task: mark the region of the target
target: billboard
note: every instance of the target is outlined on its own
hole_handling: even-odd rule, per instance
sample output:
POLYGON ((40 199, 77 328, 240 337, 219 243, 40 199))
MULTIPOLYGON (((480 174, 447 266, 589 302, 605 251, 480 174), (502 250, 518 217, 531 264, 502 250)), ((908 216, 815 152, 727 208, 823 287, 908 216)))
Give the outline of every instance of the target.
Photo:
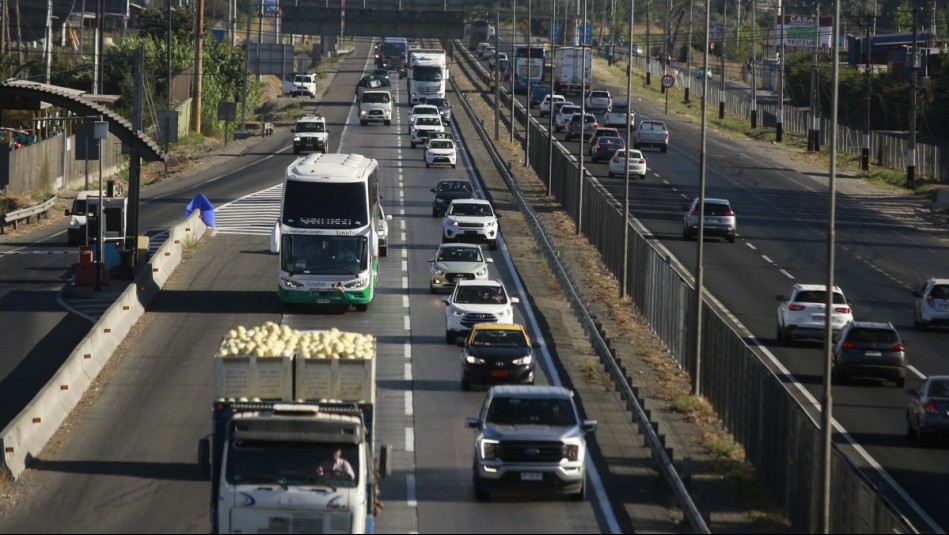
POLYGON ((815 48, 815 41, 820 49, 826 52, 830 51, 833 41, 833 17, 820 17, 819 22, 815 26, 816 18, 814 14, 809 15, 784 15, 782 24, 778 24, 772 39, 772 44, 777 47, 781 47, 781 38, 783 34, 785 48, 789 51, 802 50, 811 50, 815 48))

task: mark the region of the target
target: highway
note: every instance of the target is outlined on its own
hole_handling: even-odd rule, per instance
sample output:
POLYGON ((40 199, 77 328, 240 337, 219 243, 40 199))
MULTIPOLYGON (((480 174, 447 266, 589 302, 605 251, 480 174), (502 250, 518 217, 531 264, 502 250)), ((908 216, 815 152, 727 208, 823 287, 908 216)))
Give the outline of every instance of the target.
MULTIPOLYGON (((299 328, 336 328, 373 333, 379 339, 377 432, 381 441, 394 445, 394 471, 381 487, 387 510, 377 519, 379 532, 603 532, 606 524, 592 497, 586 503, 526 498, 475 503, 471 486, 472 432, 463 426, 464 417, 476 415, 485 393, 460 391, 458 348, 444 344, 444 303, 428 291, 429 258, 439 244, 439 221, 431 217, 431 188, 441 177, 467 177, 468 162, 455 169, 425 169, 421 149, 409 149, 404 123, 409 107, 399 106, 392 126, 359 126, 352 104, 353 88, 365 66, 368 43, 361 40, 356 54, 345 62, 319 107, 333 131, 330 151, 365 153, 379 159, 381 192, 391 220, 389 256, 381 260, 381 286, 368 312, 329 313, 311 310, 283 310, 275 297, 276 257, 268 252, 270 238, 259 230, 272 222, 273 195, 242 196, 278 186, 291 156, 279 155, 200 187, 219 207, 215 217, 226 222, 179 269, 134 332, 128 347, 102 382, 94 404, 84 409, 68 432, 29 473, 30 498, 0 520, 3 532, 130 532, 134 531, 207 532, 209 484, 194 465, 198 439, 209 433, 212 392, 211 358, 223 334, 232 327, 275 321, 299 328), (249 203, 260 210, 246 212, 249 203)), ((503 248, 492 253, 494 275, 504 281, 512 294, 519 294, 517 278, 503 248)), ((406 100, 403 82, 397 86, 399 103, 406 100)), ((524 322, 525 303, 516 310, 517 321, 524 322)), ((178 201, 191 198, 184 193, 171 196, 178 201)), ((289 145, 289 138, 282 137, 281 148, 289 145)), ((167 201, 181 209, 186 203, 167 201)))
MULTIPOLYGON (((821 344, 782 347, 775 344, 777 295, 787 293, 793 283, 825 283, 827 270, 828 170, 792 163, 785 154, 747 143, 732 141, 712 130, 708 133, 706 196, 729 198, 738 220, 738 241, 734 245, 712 237, 705 242, 705 289, 722 303, 762 346, 761 352, 792 373, 799 397, 819 422, 819 401, 822 395, 823 355, 821 344)), ((909 364, 906 387, 916 387, 926 375, 948 373, 943 355, 946 332, 917 332, 913 326, 913 292, 930 276, 945 277, 949 258, 946 224, 921 215, 917 202, 902 192, 867 186, 858 179, 837 173, 835 282, 852 302, 855 320, 892 322, 904 340, 909 364)), ((905 413, 908 395, 890 383, 859 379, 833 388, 835 419, 839 425, 834 441, 855 441, 859 448, 846 448, 855 464, 864 468, 878 464, 919 506, 920 510, 903 510, 923 532, 944 532, 949 521, 941 487, 949 476, 949 451, 943 443, 920 448, 906 438, 905 413)), ((682 239, 682 219, 689 202, 698 195, 700 140, 700 125, 664 113, 662 103, 638 97, 642 82, 638 76, 633 83, 633 106, 637 122, 646 119, 664 120, 670 129, 669 153, 643 149, 649 167, 646 181, 631 181, 630 214, 646 227, 652 236, 694 274, 697 252, 696 242, 682 239)), ((608 178, 607 163, 592 164, 586 156, 585 168, 618 199, 624 198, 623 178, 608 178)), ((876 470, 867 470, 868 478, 883 485, 886 494, 899 500, 898 490, 890 487, 876 470)), ((626 85, 608 86, 615 101, 626 101, 626 85)), ((554 137, 576 155, 580 149, 577 141, 565 142, 563 133, 554 137)), ((709 106, 709 117, 717 116, 714 105, 709 106)), ((594 74, 594 90, 603 87, 594 74)), ((579 105, 580 95, 566 97, 579 105)), ((697 100, 701 86, 692 93, 697 100)))

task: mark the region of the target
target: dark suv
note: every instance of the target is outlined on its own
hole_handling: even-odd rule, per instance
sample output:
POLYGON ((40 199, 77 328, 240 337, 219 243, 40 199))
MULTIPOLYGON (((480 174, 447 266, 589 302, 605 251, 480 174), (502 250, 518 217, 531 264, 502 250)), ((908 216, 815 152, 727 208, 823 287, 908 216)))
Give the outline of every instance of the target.
POLYGON ((566 131, 565 140, 570 141, 580 137, 581 133, 581 117, 583 118, 582 133, 585 139, 589 139, 593 133, 599 126, 595 115, 591 113, 587 113, 583 115, 579 113, 575 113, 571 117, 566 126, 566 131))
POLYGON ((906 357, 903 343, 892 323, 866 322, 851 321, 842 330, 833 351, 832 360, 832 382, 841 383, 852 377, 880 378, 893 381, 897 387, 904 388, 906 372, 906 357))

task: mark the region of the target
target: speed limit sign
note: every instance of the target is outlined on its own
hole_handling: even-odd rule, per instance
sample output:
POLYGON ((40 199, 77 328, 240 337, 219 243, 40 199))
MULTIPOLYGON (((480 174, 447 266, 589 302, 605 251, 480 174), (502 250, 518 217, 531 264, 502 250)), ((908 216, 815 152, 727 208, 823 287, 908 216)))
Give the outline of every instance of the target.
POLYGON ((671 75, 667 74, 661 77, 661 84, 663 88, 671 88, 674 84, 674 77, 671 75))

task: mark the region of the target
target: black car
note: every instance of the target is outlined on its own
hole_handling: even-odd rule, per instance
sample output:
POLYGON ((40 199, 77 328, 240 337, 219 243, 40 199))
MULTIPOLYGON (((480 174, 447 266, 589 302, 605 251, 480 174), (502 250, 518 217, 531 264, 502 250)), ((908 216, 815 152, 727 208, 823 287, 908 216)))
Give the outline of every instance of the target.
POLYGON ((532 353, 533 345, 523 327, 516 324, 503 324, 481 323, 476 325, 467 337, 457 339, 457 344, 464 348, 461 355, 461 364, 462 368, 461 385, 463 390, 470 390, 472 385, 486 385, 502 383, 534 384, 535 360, 532 353))
POLYGON ((832 382, 841 383, 852 377, 877 378, 894 381, 895 385, 900 388, 904 387, 906 372, 906 359, 904 345, 892 323, 868 322, 857 322, 851 321, 841 330, 832 354, 832 382))
POLYGON ((608 160, 613 157, 617 149, 625 149, 625 143, 622 137, 604 136, 598 137, 595 143, 591 148, 591 161, 595 163, 601 160, 608 160))
POLYGON ((457 199, 478 198, 472 185, 468 180, 458 179, 447 179, 439 182, 431 191, 435 194, 432 203, 432 217, 442 217, 446 210, 453 200, 457 199))

